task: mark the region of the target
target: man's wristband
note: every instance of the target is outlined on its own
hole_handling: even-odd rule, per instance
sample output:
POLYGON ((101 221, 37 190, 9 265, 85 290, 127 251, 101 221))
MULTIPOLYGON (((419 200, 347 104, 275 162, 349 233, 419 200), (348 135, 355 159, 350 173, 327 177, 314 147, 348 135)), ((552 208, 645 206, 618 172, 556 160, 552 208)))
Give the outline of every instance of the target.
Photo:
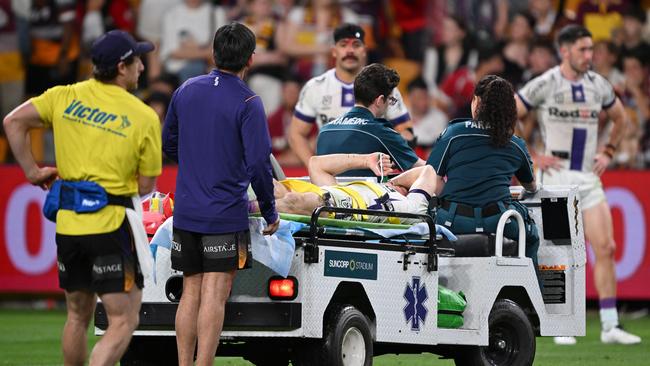
POLYGON ((603 154, 607 155, 612 160, 617 149, 616 146, 610 143, 609 143, 605 145, 605 149, 603 150, 603 154))

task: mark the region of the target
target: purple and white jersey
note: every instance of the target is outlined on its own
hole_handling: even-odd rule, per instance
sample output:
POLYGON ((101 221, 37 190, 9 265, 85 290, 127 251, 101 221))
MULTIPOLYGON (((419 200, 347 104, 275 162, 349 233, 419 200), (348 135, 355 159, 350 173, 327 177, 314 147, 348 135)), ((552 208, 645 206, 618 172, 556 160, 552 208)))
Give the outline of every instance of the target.
MULTIPOLYGON (((294 114, 300 120, 310 123, 316 123, 319 129, 324 125, 348 112, 354 106, 355 102, 353 84, 347 84, 338 79, 334 69, 330 69, 323 74, 309 80, 302 89, 294 114)), ((395 88, 392 92, 389 98, 389 105, 385 117, 395 126, 411 119, 399 91, 395 88)))
POLYGON ((612 86, 604 77, 592 71, 588 71, 577 81, 573 82, 563 77, 560 71, 560 67, 556 66, 528 83, 518 92, 519 97, 529 110, 537 109, 537 118, 545 145, 545 154, 562 158, 561 162, 564 168, 576 171, 592 172, 593 160, 597 152, 598 130, 598 118, 601 111, 610 107, 614 104, 616 97, 612 86))

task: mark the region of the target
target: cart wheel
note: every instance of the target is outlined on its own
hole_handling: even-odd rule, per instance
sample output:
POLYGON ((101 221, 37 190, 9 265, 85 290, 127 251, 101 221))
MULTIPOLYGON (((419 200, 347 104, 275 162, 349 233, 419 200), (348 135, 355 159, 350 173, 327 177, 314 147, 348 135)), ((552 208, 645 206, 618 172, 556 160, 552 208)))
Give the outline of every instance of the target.
POLYGON ((322 364, 330 366, 367 366, 372 365, 373 349, 373 341, 371 336, 370 325, 367 317, 353 306, 349 305, 344 305, 333 308, 326 329, 324 342, 321 355, 322 364))
POLYGON ((471 365, 488 366, 506 366, 533 365, 536 347, 536 341, 533 329, 528 318, 520 307, 514 302, 508 299, 499 299, 494 304, 489 317, 489 346, 471 347, 463 351, 454 359, 457 366, 471 365))

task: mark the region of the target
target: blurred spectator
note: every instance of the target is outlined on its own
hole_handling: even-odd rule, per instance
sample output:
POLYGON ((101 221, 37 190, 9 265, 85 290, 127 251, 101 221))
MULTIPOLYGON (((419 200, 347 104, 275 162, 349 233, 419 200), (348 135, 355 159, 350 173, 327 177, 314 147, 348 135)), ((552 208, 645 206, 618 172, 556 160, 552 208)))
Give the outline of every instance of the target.
POLYGON ((442 43, 438 48, 427 53, 424 66, 424 77, 430 87, 439 84, 449 75, 453 73, 459 68, 468 65, 472 67, 470 60, 472 51, 467 32, 467 28, 464 21, 457 17, 453 16, 448 16, 443 19, 443 26, 442 43))
POLYGON ((405 58, 419 63, 423 62, 425 46, 427 42, 426 22, 427 8, 431 3, 431 1, 425 0, 414 0, 410 1, 396 0, 388 0, 387 5, 387 18, 390 35, 389 40, 393 57, 405 58))
MULTIPOLYGON (((76 29, 76 0, 33 0, 29 9, 28 26, 29 52, 25 61, 26 65, 25 93, 29 96, 37 95, 56 85, 69 84, 76 82, 79 63, 80 49, 80 42, 78 29, 76 29)), ((30 131, 33 153, 36 160, 50 163, 54 161, 54 150, 52 130, 35 129, 30 131)))
POLYGON ((541 37, 554 42, 557 31, 570 22, 570 20, 563 15, 562 7, 563 1, 545 0, 529 0, 529 11, 535 19, 535 34, 539 37, 541 37))
POLYGON ((624 86, 625 88, 622 97, 625 106, 634 110, 634 117, 640 124, 644 124, 650 117, 650 84, 648 68, 648 59, 643 58, 639 53, 629 53, 624 55, 622 60, 624 77, 625 82, 624 86))
MULTIPOLYGON (((24 70, 22 65, 18 39, 17 24, 17 20, 12 7, 12 0, 0 0, 0 116, 5 116, 15 107, 19 105, 23 98, 23 90, 24 70)), ((0 163, 6 162, 10 153, 3 129, 2 125, 0 125, 0 163)))
POLYGON ((166 94, 171 97, 173 93, 178 87, 180 85, 178 77, 172 74, 163 73, 149 83, 149 91, 153 93, 154 92, 160 92, 166 94))
MULTIPOLYGON (((281 165, 300 165, 301 163, 298 157, 289 146, 287 134, 293 115, 295 106, 297 104, 301 88, 300 82, 295 78, 288 78, 282 83, 281 103, 275 111, 269 115, 268 119, 269 127, 269 131, 271 138, 273 153, 276 158, 281 165)), ((316 134, 314 130, 310 139, 310 146, 315 149, 316 134)))
POLYGON ((75 29, 76 11, 76 0, 33 0, 30 10, 29 21, 29 34, 31 43, 30 56, 27 62, 26 93, 30 95, 36 95, 55 85, 70 84, 76 81, 79 52, 79 36, 75 29))
POLYGON ((649 99, 650 85, 648 77, 647 59, 643 59, 641 55, 637 53, 629 53, 624 55, 622 60, 623 68, 623 72, 625 76, 624 92, 621 96, 627 115, 629 122, 623 138, 614 159, 615 166, 623 168, 642 168, 644 164, 640 145, 641 139, 639 138, 647 127, 647 122, 650 117, 650 103, 649 99))
POLYGON ((421 78, 415 78, 408 86, 408 93, 409 111, 413 125, 413 130, 414 134, 417 139, 417 146, 425 149, 426 157, 430 149, 435 143, 440 134, 448 126, 448 117, 442 112, 434 107, 425 81, 421 78))
POLYGON ((622 13, 625 9, 625 5, 626 1, 622 0, 585 0, 579 4, 576 14, 576 22, 585 26, 591 32, 594 42, 601 40, 612 40, 613 31, 622 26, 622 13))
POLYGON ((159 118, 162 124, 164 122, 166 114, 171 98, 169 94, 160 91, 156 91, 152 93, 143 101, 148 105, 155 111, 159 118))
POLYGON ((447 77, 439 87, 446 97, 438 100, 436 104, 452 118, 464 118, 472 116, 470 107, 475 85, 480 79, 489 74, 501 74, 504 69, 504 63, 500 52, 500 48, 495 46, 486 46, 479 51, 479 61, 475 71, 473 71, 467 66, 461 67, 447 77))
POLYGON ((273 11, 273 0, 247 0, 247 6, 245 12, 239 20, 256 34, 256 47, 252 66, 248 72, 248 85, 255 93, 261 97, 267 115, 278 107, 281 101, 282 77, 286 72, 288 63, 288 57, 277 49, 277 29, 279 20, 273 11))
POLYGON ((625 78, 622 72, 616 66, 618 58, 618 51, 616 47, 612 42, 604 41, 599 41, 594 44, 593 65, 594 71, 603 76, 611 83, 618 95, 624 92, 625 84, 625 78))
POLYGON ((278 29, 278 48, 289 56, 297 58, 297 72, 302 79, 308 79, 313 76, 322 74, 328 67, 332 42, 331 36, 334 28, 343 23, 359 24, 359 17, 348 8, 341 6, 338 0, 308 0, 305 6, 296 6, 290 12, 288 17, 278 29))
POLYGON ((212 42, 215 26, 215 17, 212 5, 202 0, 184 0, 183 2, 175 6, 165 13, 162 23, 162 36, 160 40, 160 56, 166 71, 178 76, 181 83, 191 77, 203 74, 206 70, 212 58, 212 42))
POLYGON ((524 71, 528 65, 530 47, 534 34, 535 22, 535 18, 527 12, 521 12, 514 15, 509 25, 506 41, 503 51, 504 59, 504 70, 503 77, 515 86, 521 84, 524 71))
POLYGON ((504 35, 508 22, 509 3, 508 0, 458 0, 454 1, 447 1, 448 10, 448 14, 464 21, 467 27, 463 26, 463 30, 474 34, 479 42, 497 39, 501 39, 504 35))
POLYGON ((635 53, 642 57, 643 60, 650 60, 650 46, 643 38, 643 27, 647 20, 645 12, 639 7, 630 7, 623 15, 623 23, 621 35, 621 53, 623 54, 635 53))
POLYGON ((540 75, 557 64, 557 59, 555 49, 553 44, 551 41, 544 39, 538 39, 532 43, 528 57, 528 67, 524 72, 522 76, 522 82, 524 83, 540 75))
MULTIPOLYGON (((524 72, 522 76, 522 84, 524 84, 555 66, 558 62, 553 42, 544 37, 536 40, 532 43, 528 60, 528 67, 524 72)), ((531 113, 524 117, 523 123, 517 125, 517 135, 525 139, 531 151, 543 151, 544 146, 538 124, 534 114, 531 113)), ((523 85, 514 85, 515 89, 520 89, 523 85)))
POLYGON ((140 38, 154 43, 156 49, 146 55, 147 66, 145 70, 149 81, 155 79, 162 71, 162 66, 160 58, 160 40, 162 32, 162 21, 165 11, 181 3, 184 0, 141 0, 138 12, 138 18, 136 30, 136 35, 140 38))
POLYGON ((288 16, 292 9, 295 5, 296 1, 294 0, 276 0, 274 4, 274 13, 277 15, 280 20, 285 20, 288 16))
POLYGON ((86 8, 82 22, 81 37, 82 44, 85 49, 90 49, 93 42, 103 34, 107 31, 106 30, 102 13, 102 9, 105 4, 105 0, 88 0, 86 3, 86 8))

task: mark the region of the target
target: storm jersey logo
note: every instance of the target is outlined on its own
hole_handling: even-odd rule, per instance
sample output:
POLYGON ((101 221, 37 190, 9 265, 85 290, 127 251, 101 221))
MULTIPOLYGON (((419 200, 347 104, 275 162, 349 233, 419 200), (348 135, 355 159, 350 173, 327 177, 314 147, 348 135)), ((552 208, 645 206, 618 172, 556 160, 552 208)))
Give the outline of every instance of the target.
POLYGON ((589 118, 594 119, 598 118, 599 110, 582 109, 566 110, 562 110, 556 107, 550 107, 548 111, 550 116, 565 118, 580 118, 587 119, 589 118))

